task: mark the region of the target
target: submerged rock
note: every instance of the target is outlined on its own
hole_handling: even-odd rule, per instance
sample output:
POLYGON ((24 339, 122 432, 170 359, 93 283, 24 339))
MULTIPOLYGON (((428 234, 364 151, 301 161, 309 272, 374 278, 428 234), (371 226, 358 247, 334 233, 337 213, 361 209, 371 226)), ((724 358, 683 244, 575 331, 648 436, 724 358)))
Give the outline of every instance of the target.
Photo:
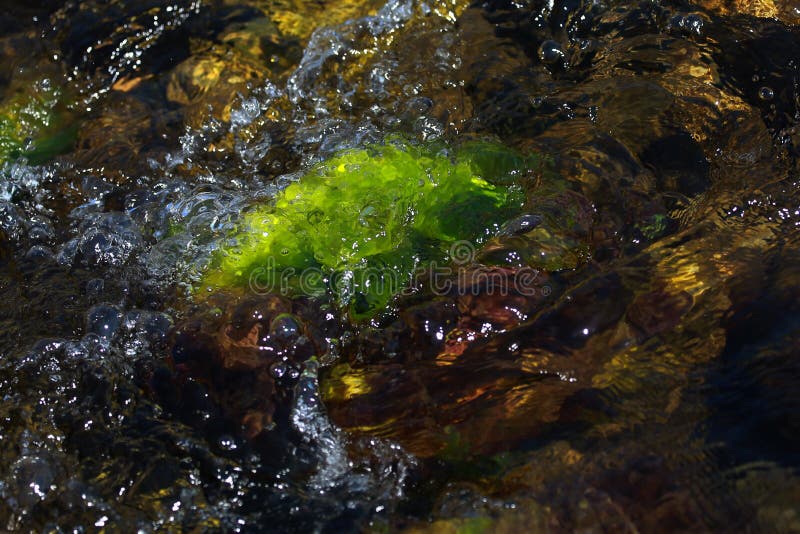
POLYGON ((288 411, 294 396, 293 389, 305 366, 307 359, 330 352, 330 340, 339 337, 339 324, 311 310, 303 300, 293 301, 278 295, 252 296, 241 299, 220 293, 210 300, 216 307, 204 307, 177 326, 173 334, 171 362, 173 367, 173 383, 161 382, 154 386, 162 398, 197 424, 206 424, 202 417, 197 421, 197 413, 218 409, 222 415, 240 427, 244 436, 251 439, 263 438, 278 425, 281 434, 288 430, 288 411), (213 405, 203 399, 209 395, 213 405))
MULTIPOLYGON (((31 87, 14 87, 12 95, 0 103, 0 164, 11 161, 23 156, 32 164, 42 163, 61 153, 69 150, 75 144, 76 127, 69 122, 63 108, 61 89, 55 86, 51 79, 43 79, 32 83, 31 87)), ((27 82, 19 81, 20 85, 27 82)))
POLYGON ((230 96, 239 93, 246 93, 250 85, 263 83, 269 74, 263 64, 249 59, 237 50, 220 47, 209 47, 205 50, 198 50, 191 56, 171 70, 166 79, 165 87, 167 99, 171 102, 183 106, 183 112, 186 116, 186 123, 193 128, 200 128, 209 117, 209 108, 214 110, 213 116, 226 122, 230 119, 231 109, 236 102, 230 96))

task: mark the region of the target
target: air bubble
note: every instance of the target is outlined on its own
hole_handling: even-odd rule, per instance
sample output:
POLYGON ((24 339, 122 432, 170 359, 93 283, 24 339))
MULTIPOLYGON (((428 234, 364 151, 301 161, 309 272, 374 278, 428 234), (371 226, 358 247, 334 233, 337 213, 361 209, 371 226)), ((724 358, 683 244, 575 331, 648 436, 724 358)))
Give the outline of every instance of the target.
POLYGON ((40 262, 47 260, 53 256, 52 251, 48 248, 44 246, 40 245, 34 245, 27 251, 26 255, 26 259, 35 261, 40 262))
POLYGON ((119 213, 99 213, 92 216, 85 222, 82 234, 64 245, 58 260, 66 264, 72 263, 77 255, 87 266, 106 265, 120 266, 125 263, 133 251, 141 247, 143 243, 137 226, 127 215, 119 213))
POLYGON ((278 362, 273 364, 270 368, 270 373, 274 379, 279 379, 286 375, 288 369, 286 364, 282 362, 278 362))
POLYGON ((545 40, 540 46, 538 52, 538 56, 541 62, 548 65, 555 65, 562 62, 565 57, 565 53, 561 46, 558 42, 551 40, 545 40))
POLYGON ((49 492, 55 479, 55 474, 49 462, 43 458, 36 456, 25 456, 16 461, 11 470, 14 482, 18 488, 16 492, 19 502, 23 507, 28 508, 45 498, 49 492))
POLYGON ((99 305, 90 309, 87 315, 87 332, 95 334, 100 337, 106 339, 112 338, 120 326, 122 319, 122 313, 116 308, 109 305, 99 305))
POLYGON ((298 336, 300 330, 300 326, 294 316, 287 314, 281 314, 273 320, 270 326, 270 334, 274 339, 283 341, 290 340, 298 336))
POLYGON ((537 214, 524 214, 509 221, 503 224, 499 234, 502 235, 511 236, 525 233, 533 229, 541 224, 543 220, 542 216, 537 214))

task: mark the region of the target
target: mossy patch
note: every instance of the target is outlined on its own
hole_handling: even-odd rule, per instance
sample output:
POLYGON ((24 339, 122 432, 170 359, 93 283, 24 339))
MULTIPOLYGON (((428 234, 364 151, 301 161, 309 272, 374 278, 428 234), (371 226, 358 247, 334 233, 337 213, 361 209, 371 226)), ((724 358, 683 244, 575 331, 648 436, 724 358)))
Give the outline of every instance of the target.
POLYGON ((235 243, 221 250, 203 282, 203 287, 250 287, 256 290, 287 290, 314 294, 330 291, 339 305, 348 310, 352 319, 368 318, 385 307, 393 295, 408 284, 415 270, 435 262, 440 266, 446 265, 451 244, 464 240, 476 246, 497 232, 500 224, 520 211, 525 196, 517 183, 522 172, 535 165, 534 159, 493 143, 471 143, 454 150, 439 144, 418 146, 395 139, 383 144, 345 151, 316 166, 284 190, 268 205, 260 206, 244 215, 240 233, 233 238, 235 243))

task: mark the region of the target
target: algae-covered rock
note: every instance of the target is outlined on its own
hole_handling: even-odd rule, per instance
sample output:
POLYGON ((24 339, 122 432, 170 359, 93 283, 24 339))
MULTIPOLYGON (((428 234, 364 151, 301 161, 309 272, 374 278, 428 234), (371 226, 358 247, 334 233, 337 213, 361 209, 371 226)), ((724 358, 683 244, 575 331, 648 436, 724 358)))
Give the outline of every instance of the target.
POLYGON ((500 230, 501 223, 518 213, 523 204, 523 190, 512 183, 534 162, 511 150, 489 143, 467 144, 451 152, 441 145, 414 146, 397 140, 363 149, 345 151, 314 168, 283 190, 271 204, 256 208, 245 215, 236 243, 220 252, 215 268, 208 272, 203 285, 216 287, 247 286, 259 292, 289 289, 300 293, 321 294, 330 290, 340 306, 348 308, 352 319, 365 318, 382 309, 394 294, 406 286, 417 268, 448 264, 450 247, 458 241, 482 242, 500 230))
POLYGON ((60 106, 62 98, 61 90, 46 79, 33 84, 29 90, 20 90, 4 100, 0 106, 0 164, 24 156, 33 164, 40 164, 69 149, 75 142, 76 128, 68 123, 60 106))

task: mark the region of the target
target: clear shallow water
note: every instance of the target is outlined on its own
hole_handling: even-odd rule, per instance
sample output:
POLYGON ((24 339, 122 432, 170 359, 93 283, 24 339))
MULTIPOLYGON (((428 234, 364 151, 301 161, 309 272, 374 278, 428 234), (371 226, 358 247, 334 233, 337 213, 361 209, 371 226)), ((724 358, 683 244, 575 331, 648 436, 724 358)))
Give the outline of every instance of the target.
POLYGON ((0 200, 1 382, 0 515, 7 530, 386 530, 791 531, 800 529, 798 510, 797 222, 798 14, 790 4, 682 3, 343 3, 217 2, 12 3, 0 17, 0 140, 4 149, 0 200), (456 279, 448 291, 433 291, 425 278, 372 322, 354 323, 328 299, 207 290, 198 283, 248 211, 269 200, 318 161, 396 133, 420 143, 489 139, 552 159, 553 176, 533 168, 515 184, 526 192, 526 218, 511 221, 457 265, 471 272, 483 265, 504 276, 532 263, 540 272, 535 294, 492 292, 500 276, 472 286, 456 279))

